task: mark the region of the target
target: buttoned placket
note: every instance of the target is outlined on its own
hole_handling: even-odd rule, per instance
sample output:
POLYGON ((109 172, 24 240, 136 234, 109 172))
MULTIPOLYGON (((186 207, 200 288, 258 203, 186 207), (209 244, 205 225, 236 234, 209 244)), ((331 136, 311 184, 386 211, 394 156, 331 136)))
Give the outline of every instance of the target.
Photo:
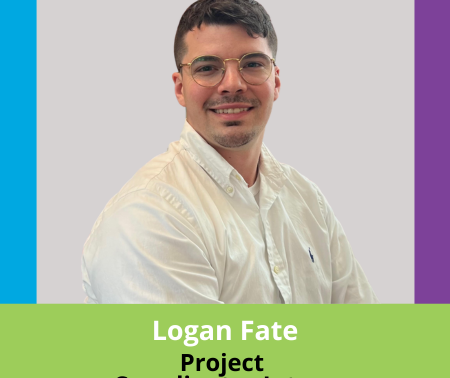
MULTIPOLYGON (((273 181, 262 174, 262 169, 260 169, 260 184, 259 207, 254 197, 249 191, 248 195, 252 195, 255 208, 255 213, 259 215, 262 226, 263 235, 266 247, 266 251, 272 276, 281 296, 286 304, 292 303, 292 293, 289 280, 288 269, 279 253, 272 235, 268 218, 268 213, 270 208, 277 198, 282 186, 280 173, 282 172, 279 167, 274 167, 274 162, 270 157, 263 145, 261 153, 267 155, 267 164, 273 166, 267 170, 270 172, 273 167, 278 172, 272 174, 273 181)), ((248 188, 245 182, 236 170, 227 164, 221 162, 219 167, 215 164, 213 168, 207 164, 194 153, 191 150, 188 145, 184 144, 186 150, 190 153, 192 157, 222 188, 229 197, 234 197, 239 186, 248 188)), ((211 154, 217 154, 217 152, 211 149, 211 154)))
POLYGON ((280 255, 271 232, 270 224, 268 218, 269 211, 278 196, 279 190, 275 191, 269 184, 268 179, 261 175, 260 200, 260 215, 263 227, 267 254, 270 267, 273 278, 280 292, 285 304, 289 304, 292 303, 292 293, 289 280, 288 270, 284 263, 282 258, 280 255))
MULTIPOLYGON (((242 187, 247 195, 251 198, 255 208, 255 213, 257 214, 259 223, 260 224, 265 247, 265 252, 268 256, 269 266, 270 270, 278 289, 281 303, 284 304, 292 303, 292 297, 289 282, 287 270, 277 249, 272 236, 269 223, 267 217, 263 218, 263 214, 260 207, 256 201, 253 194, 251 194, 246 183, 241 177, 237 171, 233 171, 230 176, 230 180, 236 179, 237 186, 242 187)), ((260 177, 260 202, 261 200, 261 195, 262 177, 260 177)), ((273 204, 274 200, 272 200, 270 205, 273 204)))

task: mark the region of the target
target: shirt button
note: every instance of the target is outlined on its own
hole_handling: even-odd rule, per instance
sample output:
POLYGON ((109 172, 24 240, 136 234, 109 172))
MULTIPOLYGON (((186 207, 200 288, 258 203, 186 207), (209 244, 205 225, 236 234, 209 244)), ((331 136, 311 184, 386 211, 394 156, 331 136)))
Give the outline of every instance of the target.
POLYGON ((231 192, 232 194, 234 190, 233 187, 229 186, 226 188, 227 193, 231 194, 231 192))
POLYGON ((274 267, 274 271, 277 275, 278 274, 280 270, 278 266, 276 266, 274 267))
POLYGON ((238 181, 241 181, 241 179, 239 175, 237 175, 235 176, 238 181))

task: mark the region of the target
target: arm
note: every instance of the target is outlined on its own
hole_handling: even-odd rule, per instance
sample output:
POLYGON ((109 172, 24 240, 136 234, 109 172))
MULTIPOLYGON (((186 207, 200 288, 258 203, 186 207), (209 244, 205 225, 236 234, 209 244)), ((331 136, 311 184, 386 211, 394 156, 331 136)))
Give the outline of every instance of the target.
POLYGON ((323 215, 328 229, 332 269, 332 294, 331 303, 379 303, 361 267, 354 257, 352 250, 344 231, 327 201, 321 192, 318 189, 319 198, 322 202, 323 215))
POLYGON ((90 302, 105 303, 219 303, 219 286, 215 273, 208 260, 208 254, 199 232, 179 206, 169 203, 158 195, 143 190, 129 194, 115 203, 104 213, 103 218, 93 231, 84 248, 83 265, 84 286, 90 302))

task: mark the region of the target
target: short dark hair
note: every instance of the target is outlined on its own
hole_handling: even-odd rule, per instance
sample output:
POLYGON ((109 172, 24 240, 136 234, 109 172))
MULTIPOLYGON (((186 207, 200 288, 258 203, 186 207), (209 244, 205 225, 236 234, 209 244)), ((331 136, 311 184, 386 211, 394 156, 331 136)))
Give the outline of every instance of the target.
POLYGON ((256 38, 255 35, 266 38, 274 58, 276 58, 277 48, 277 37, 270 18, 263 6, 254 0, 198 0, 189 6, 180 19, 175 38, 174 48, 175 62, 179 71, 182 60, 187 52, 187 46, 185 42, 185 37, 188 32, 193 30, 195 27, 200 28, 201 24, 210 25, 240 25, 245 28, 249 36, 256 38))

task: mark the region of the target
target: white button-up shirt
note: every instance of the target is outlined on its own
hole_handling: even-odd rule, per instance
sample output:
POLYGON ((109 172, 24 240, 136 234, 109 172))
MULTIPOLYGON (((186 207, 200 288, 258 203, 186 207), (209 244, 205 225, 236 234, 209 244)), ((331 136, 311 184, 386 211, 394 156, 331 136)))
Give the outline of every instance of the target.
POLYGON ((349 243, 341 226, 329 205, 317 186, 289 166, 277 162, 263 143, 259 163, 259 190, 257 194, 252 192, 238 172, 186 122, 180 140, 171 144, 166 152, 147 163, 109 202, 97 220, 84 247, 82 263, 83 283, 88 303, 376 303, 377 299, 359 264, 354 257, 349 243))

